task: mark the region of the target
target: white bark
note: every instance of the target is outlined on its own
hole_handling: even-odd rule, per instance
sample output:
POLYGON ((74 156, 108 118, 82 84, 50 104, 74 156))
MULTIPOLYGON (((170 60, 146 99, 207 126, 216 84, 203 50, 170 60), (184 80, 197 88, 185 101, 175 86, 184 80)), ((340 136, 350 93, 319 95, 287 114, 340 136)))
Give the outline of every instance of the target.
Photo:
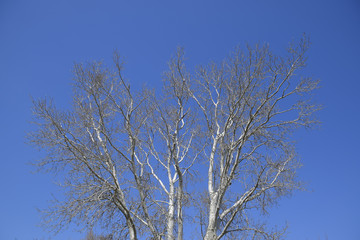
POLYGON ((38 118, 39 131, 32 135, 32 142, 49 153, 48 157, 38 163, 40 168, 64 172, 67 178, 63 185, 69 189, 66 202, 58 203, 48 212, 48 219, 58 230, 75 220, 90 226, 105 222, 118 239, 127 238, 134 240, 147 236, 157 240, 184 240, 184 226, 195 225, 186 221, 194 214, 186 214, 187 207, 204 206, 200 199, 204 200, 207 210, 201 209, 199 221, 206 231, 201 233, 206 240, 216 240, 229 236, 235 238, 259 234, 266 239, 278 239, 282 232, 269 232, 264 226, 254 224, 251 220, 253 208, 265 210, 281 197, 300 187, 295 177, 297 164, 290 133, 299 126, 310 126, 315 122, 311 117, 318 107, 309 102, 305 94, 317 88, 317 83, 308 79, 297 80, 294 73, 305 65, 306 42, 290 49, 288 58, 275 58, 266 47, 248 48, 248 53, 237 52, 218 66, 214 63, 200 69, 193 76, 186 72, 181 51, 169 62, 169 71, 164 74, 164 97, 160 98, 147 90, 134 94, 122 76, 122 67, 116 54, 117 76, 97 63, 86 66, 80 65, 75 66, 74 109, 67 113, 57 110, 52 104, 45 101, 34 102, 35 114, 38 118), (196 187, 201 177, 205 177, 205 195, 196 187), (206 176, 198 176, 204 169, 206 163, 206 176))
POLYGON ((168 217, 167 224, 167 239, 170 240, 175 240, 174 231, 175 221, 174 217, 175 209, 175 192, 174 188, 173 183, 170 183, 170 189, 169 193, 168 214, 167 219, 168 217))

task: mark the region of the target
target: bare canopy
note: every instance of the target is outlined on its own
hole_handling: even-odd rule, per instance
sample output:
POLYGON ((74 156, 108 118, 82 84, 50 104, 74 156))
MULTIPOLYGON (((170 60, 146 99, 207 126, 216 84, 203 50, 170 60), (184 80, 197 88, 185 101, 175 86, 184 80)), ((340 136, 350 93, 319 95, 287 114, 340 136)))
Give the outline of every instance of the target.
POLYGON ((65 111, 58 109, 50 99, 34 100, 34 113, 37 130, 29 134, 29 141, 46 152, 46 157, 35 162, 40 170, 48 170, 60 173, 61 184, 66 193, 64 201, 54 201, 50 208, 43 210, 45 225, 57 232, 74 221, 87 228, 99 225, 106 229, 117 239, 165 239, 169 240, 196 239, 282 239, 284 230, 270 227, 260 218, 277 200, 301 187, 295 176, 299 164, 290 134, 299 127, 310 127, 316 122, 312 116, 319 107, 312 103, 309 96, 318 86, 318 82, 299 75, 305 66, 308 41, 304 37, 298 44, 290 45, 285 56, 277 56, 270 51, 268 46, 248 46, 245 50, 237 49, 221 63, 212 63, 200 67, 193 73, 188 72, 185 66, 183 52, 180 48, 169 62, 169 69, 164 73, 162 93, 157 93, 150 89, 133 90, 123 76, 123 65, 118 54, 114 54, 115 69, 108 69, 100 62, 84 64, 76 64, 74 68, 73 103, 71 110, 65 111))

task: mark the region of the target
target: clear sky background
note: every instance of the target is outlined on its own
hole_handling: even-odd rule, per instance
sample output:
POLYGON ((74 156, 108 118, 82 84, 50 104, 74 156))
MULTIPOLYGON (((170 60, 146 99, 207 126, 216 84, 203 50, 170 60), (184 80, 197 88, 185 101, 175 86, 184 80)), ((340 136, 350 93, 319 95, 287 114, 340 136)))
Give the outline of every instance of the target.
POLYGON ((325 107, 319 114, 322 125, 319 130, 299 132, 296 136, 298 151, 304 166, 299 172, 299 177, 308 182, 308 192, 301 192, 281 201, 279 206, 273 210, 270 220, 276 224, 289 223, 289 239, 301 240, 305 239, 356 240, 360 239, 360 73, 360 0, 255 0, 251 1, 233 0, 212 1, 188 0, 175 1, 169 0, 138 1, 106 0, 101 1, 85 0, 58 1, 46 0, 0 0, 0 162, 0 240, 24 240, 37 238, 61 240, 82 238, 86 234, 77 232, 73 226, 55 237, 37 226, 41 217, 35 209, 46 206, 52 195, 61 196, 50 175, 30 173, 34 170, 28 163, 41 155, 25 144, 24 135, 31 130, 31 97, 53 96, 58 105, 66 106, 70 103, 72 68, 74 62, 102 59, 110 63, 113 50, 117 48, 126 61, 125 75, 136 86, 145 83, 151 86, 159 86, 162 72, 166 69, 167 62, 178 46, 184 46, 189 65, 203 64, 211 60, 222 60, 236 45, 268 42, 273 50, 281 52, 291 40, 299 40, 304 32, 310 36, 312 44, 308 54, 308 75, 322 80, 322 88, 316 92, 316 100, 325 107))

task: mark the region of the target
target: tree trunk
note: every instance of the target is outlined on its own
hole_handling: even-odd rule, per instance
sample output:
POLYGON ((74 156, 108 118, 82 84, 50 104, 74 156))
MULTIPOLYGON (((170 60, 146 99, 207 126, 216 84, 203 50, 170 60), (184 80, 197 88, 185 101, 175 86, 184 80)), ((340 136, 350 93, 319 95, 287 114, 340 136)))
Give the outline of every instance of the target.
POLYGON ((168 211, 169 211, 168 215, 167 224, 167 240, 175 240, 174 232, 174 228, 175 220, 174 222, 175 204, 175 195, 174 186, 172 182, 170 182, 169 201, 168 211))
POLYGON ((217 193, 216 193, 210 198, 209 217, 209 221, 204 240, 215 240, 217 237, 217 233, 216 235, 217 229, 217 217, 218 213, 217 200, 218 200, 217 193))
POLYGON ((132 240, 137 240, 137 236, 135 226, 131 219, 127 219, 127 224, 129 231, 129 239, 132 240))
POLYGON ((183 207, 182 203, 183 199, 183 188, 182 175, 179 174, 179 181, 178 196, 177 201, 178 199, 177 205, 178 203, 178 208, 177 212, 178 216, 177 215, 178 223, 178 235, 177 240, 183 240, 183 212, 182 214, 183 207))

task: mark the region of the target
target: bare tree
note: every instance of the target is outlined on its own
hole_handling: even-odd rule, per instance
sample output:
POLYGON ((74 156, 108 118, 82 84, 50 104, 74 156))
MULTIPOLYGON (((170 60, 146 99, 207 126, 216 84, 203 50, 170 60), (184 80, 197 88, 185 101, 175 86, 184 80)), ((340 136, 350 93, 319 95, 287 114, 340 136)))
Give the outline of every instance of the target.
POLYGON ((313 113, 319 108, 309 100, 308 94, 318 87, 318 82, 295 75, 305 66, 305 53, 309 44, 304 37, 298 45, 289 47, 287 57, 274 56, 267 46, 248 47, 245 52, 238 50, 220 64, 212 63, 199 69, 192 75, 185 68, 183 50, 179 50, 169 63, 169 69, 164 75, 163 94, 157 94, 148 89, 135 92, 123 76, 123 67, 118 54, 114 55, 115 71, 108 70, 101 63, 79 64, 75 65, 73 108, 69 111, 60 111, 48 100, 33 101, 38 130, 30 134, 30 141, 48 153, 46 158, 37 162, 38 168, 62 173, 62 185, 66 190, 66 201, 55 201, 51 208, 45 211, 45 224, 59 230, 74 220, 88 228, 100 224, 110 230, 115 238, 128 238, 133 240, 138 238, 180 240, 184 239, 184 228, 194 221, 204 239, 280 239, 286 231, 268 228, 264 222, 257 221, 259 214, 264 213, 281 197, 302 187, 296 180, 296 170, 299 166, 290 134, 298 127, 309 127, 314 124, 313 113), (190 209, 199 208, 198 215, 191 213, 190 209), (206 169, 207 174, 201 174, 206 169))
POLYGON ((208 167, 208 208, 207 229, 204 239, 220 239, 230 233, 236 232, 236 236, 248 236, 254 239, 280 239, 280 231, 268 232, 263 224, 257 224, 251 220, 251 216, 255 215, 257 210, 261 210, 265 213, 269 205, 273 204, 280 197, 290 193, 301 186, 295 179, 296 168, 299 167, 293 145, 289 138, 293 130, 301 126, 308 127, 317 122, 312 117, 318 106, 311 103, 305 95, 318 87, 318 82, 307 78, 296 77, 294 73, 305 66, 305 52, 309 43, 304 39, 296 46, 292 46, 288 49, 289 55, 285 58, 274 56, 269 50, 267 46, 261 47, 257 46, 253 49, 248 46, 247 53, 237 50, 227 59, 219 65, 213 64, 200 68, 196 78, 189 87, 189 92, 203 114, 202 123, 202 130, 209 138, 210 143, 205 150, 208 167))
POLYGON ((65 172, 63 185, 67 190, 67 199, 63 202, 55 202, 52 208, 45 212, 46 223, 58 230, 73 220, 85 223, 91 227, 99 222, 111 229, 116 229, 116 236, 134 239, 147 228, 155 238, 159 238, 154 222, 161 218, 151 215, 159 213, 149 203, 152 189, 149 175, 142 170, 146 161, 137 154, 140 131, 147 119, 147 109, 140 106, 147 98, 149 94, 145 91, 135 96, 130 90, 130 86, 125 82, 121 74, 122 66, 119 57, 115 54, 116 72, 111 72, 103 67, 101 63, 93 63, 86 66, 79 64, 75 65, 74 98, 74 106, 71 111, 63 112, 55 108, 51 101, 44 100, 34 101, 34 113, 38 119, 39 130, 31 135, 32 142, 42 148, 46 148, 48 152, 47 158, 38 162, 38 166, 41 168, 65 172))
POLYGON ((111 234, 107 235, 99 235, 95 234, 93 230, 91 229, 87 234, 84 240, 113 240, 113 236, 111 234))

